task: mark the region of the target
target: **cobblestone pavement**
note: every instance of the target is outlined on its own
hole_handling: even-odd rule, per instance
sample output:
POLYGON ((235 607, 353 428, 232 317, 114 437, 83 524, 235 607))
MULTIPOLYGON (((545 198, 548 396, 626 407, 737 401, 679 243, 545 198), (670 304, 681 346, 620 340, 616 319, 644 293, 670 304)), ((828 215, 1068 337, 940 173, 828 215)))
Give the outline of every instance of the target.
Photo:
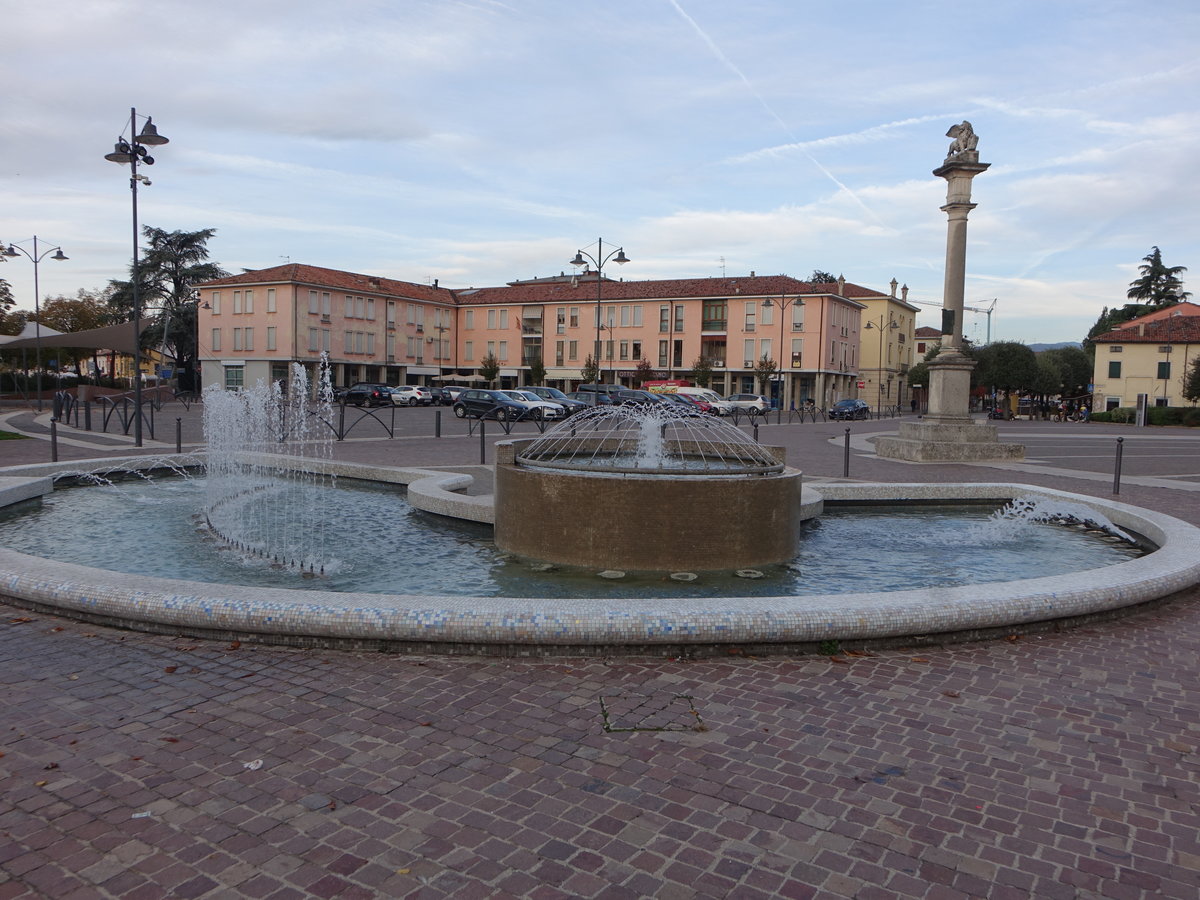
MULTIPOLYGON (((0 785, 0 897, 111 898, 663 897, 1200 898, 1200 589, 1124 619, 1039 637, 830 657, 687 660, 502 660, 284 649, 128 633, 0 606, 0 785)), ((851 475, 878 480, 1025 480, 1110 497, 1112 473, 1082 437, 1061 446, 1061 427, 1032 422, 1005 435, 1030 445, 1031 471, 906 465, 875 459, 860 441, 880 423, 856 423, 851 475)), ((1098 441, 1128 435, 1130 480, 1119 498, 1198 521, 1196 442, 1180 431, 1088 431, 1098 441)), ((386 441, 346 442, 338 456, 393 464, 468 465, 478 461, 478 441, 461 435, 436 441, 425 430, 386 441)), ((778 426, 793 463, 824 475, 840 475, 842 426, 778 426)), ((44 441, 0 442, 0 464, 42 461, 44 441)))

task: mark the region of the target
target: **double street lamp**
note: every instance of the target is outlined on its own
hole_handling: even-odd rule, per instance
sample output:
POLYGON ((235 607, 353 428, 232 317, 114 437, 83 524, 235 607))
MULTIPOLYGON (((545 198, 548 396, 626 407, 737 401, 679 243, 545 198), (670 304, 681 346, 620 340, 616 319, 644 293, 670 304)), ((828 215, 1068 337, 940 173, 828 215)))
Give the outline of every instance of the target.
POLYGON ((865 329, 873 329, 880 332, 879 338, 878 366, 876 372, 877 390, 876 419, 880 416, 882 407, 883 353, 884 344, 888 337, 889 332, 900 327, 899 323, 894 320, 888 320, 885 327, 884 321, 885 317, 882 314, 877 324, 875 321, 868 321, 865 325, 865 329))
POLYGON ((39 251, 39 238, 35 235, 28 241, 12 243, 0 253, 0 257, 16 258, 23 254, 33 263, 34 268, 35 344, 37 399, 38 412, 43 411, 42 384, 42 368, 40 334, 40 305, 39 262, 52 252, 51 260, 66 261, 68 258, 58 246, 39 251), (19 244, 32 242, 32 252, 19 244))
MULTIPOLYGON (((603 268, 610 260, 622 266, 629 261, 621 247, 604 254, 602 237, 597 242, 597 252, 595 256, 578 249, 576 256, 571 262, 572 266, 581 267, 586 266, 589 260, 594 265, 596 273, 597 292, 596 305, 596 345, 597 388, 603 382, 602 351, 601 339, 602 321, 602 291, 603 268)), ((597 395, 597 404, 599 399, 597 395)))
POLYGON ((141 132, 137 133, 137 114, 135 108, 131 108, 128 127, 131 138, 128 142, 123 136, 119 136, 113 151, 104 156, 107 161, 130 166, 131 171, 130 184, 132 199, 133 245, 132 284, 134 343, 134 364, 135 446, 142 447, 142 391, 140 342, 141 328, 138 215, 138 182, 148 186, 152 183, 146 176, 138 173, 138 165, 154 165, 154 159, 147 151, 147 146, 160 146, 169 142, 167 138, 158 134, 151 117, 147 117, 141 132))
POLYGON ((779 358, 778 373, 779 377, 778 384, 778 389, 779 408, 782 409, 784 400, 784 372, 783 363, 785 351, 784 344, 785 339, 784 335, 786 314, 786 310, 791 306, 805 306, 803 299, 798 295, 790 297, 782 295, 778 298, 765 298, 761 304, 764 309, 769 309, 776 305, 780 310, 780 340, 778 354, 779 358))

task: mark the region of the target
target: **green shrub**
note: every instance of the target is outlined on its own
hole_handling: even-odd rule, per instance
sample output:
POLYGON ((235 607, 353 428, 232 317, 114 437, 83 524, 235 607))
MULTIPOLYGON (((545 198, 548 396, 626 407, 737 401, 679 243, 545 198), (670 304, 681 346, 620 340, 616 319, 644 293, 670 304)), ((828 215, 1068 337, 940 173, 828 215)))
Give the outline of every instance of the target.
POLYGON ((1181 407, 1158 407, 1152 406, 1147 409, 1147 423, 1156 426, 1164 426, 1181 425, 1185 409, 1181 407))
POLYGON ((1200 408, 1194 407, 1184 408, 1181 424, 1188 427, 1200 427, 1200 408))
POLYGON ((1097 412, 1091 414, 1088 421, 1097 422, 1108 423, 1112 421, 1111 413, 1107 411, 1097 412))
POLYGON ((1127 424, 1133 422, 1136 412, 1134 408, 1124 407, 1118 407, 1109 412, 1111 423, 1127 424))

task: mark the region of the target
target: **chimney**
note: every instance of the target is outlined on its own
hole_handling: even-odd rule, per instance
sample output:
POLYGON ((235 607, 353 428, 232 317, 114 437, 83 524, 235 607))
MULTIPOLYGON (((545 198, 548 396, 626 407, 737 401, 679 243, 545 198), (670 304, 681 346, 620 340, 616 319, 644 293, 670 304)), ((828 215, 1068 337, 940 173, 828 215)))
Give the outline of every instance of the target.
POLYGON ((440 279, 436 278, 433 281, 433 286, 434 288, 438 288, 439 284, 439 280, 440 279))
POLYGON ((901 299, 906 302, 909 290, 908 286, 906 284, 901 287, 901 299))
POLYGON ((897 289, 898 283, 894 276, 890 283, 890 289, 891 287, 890 296, 894 299, 897 295, 897 289))
POLYGON ((843 275, 839 275, 837 282, 838 287, 837 290, 837 294, 840 296, 844 296, 844 288, 846 282, 843 275))
POLYGON ((751 270, 750 273, 750 277, 756 277, 756 272, 753 270, 751 270))

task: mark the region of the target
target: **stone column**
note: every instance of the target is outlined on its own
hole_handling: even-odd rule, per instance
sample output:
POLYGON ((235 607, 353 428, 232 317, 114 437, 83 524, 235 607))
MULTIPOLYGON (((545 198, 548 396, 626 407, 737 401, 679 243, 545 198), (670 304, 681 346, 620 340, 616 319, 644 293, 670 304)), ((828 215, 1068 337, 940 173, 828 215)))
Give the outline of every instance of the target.
POLYGON ((948 224, 943 301, 943 315, 941 351, 929 364, 928 411, 921 422, 901 424, 897 436, 882 436, 876 439, 876 452, 880 457, 918 461, 974 461, 1024 458, 1024 447, 1018 444, 999 444, 996 429, 992 424, 973 424, 969 414, 970 378, 976 362, 962 352, 962 319, 965 289, 967 217, 976 204, 971 202, 972 179, 989 168, 989 164, 980 163, 976 148, 978 139, 968 121, 952 127, 946 135, 955 139, 944 162, 933 174, 947 180, 947 202, 940 208, 947 214, 948 224))

